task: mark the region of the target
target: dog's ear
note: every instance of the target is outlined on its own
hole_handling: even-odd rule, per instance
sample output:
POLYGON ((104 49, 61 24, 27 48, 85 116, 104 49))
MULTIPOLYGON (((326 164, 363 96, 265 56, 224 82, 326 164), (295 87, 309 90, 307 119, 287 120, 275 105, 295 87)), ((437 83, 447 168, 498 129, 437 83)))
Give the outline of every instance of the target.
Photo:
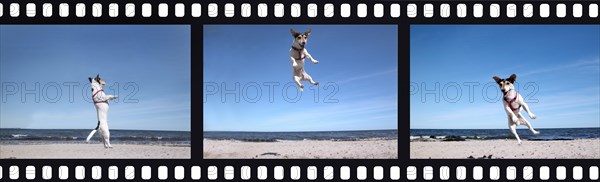
POLYGON ((312 30, 313 29, 308 29, 305 33, 305 34, 307 37, 308 38, 309 37, 312 30))
POLYGON ((92 78, 90 77, 88 77, 89 82, 92 83, 92 78))
POLYGON ((99 74, 97 74, 97 76, 93 79, 97 82, 100 83, 101 77, 100 79, 99 74))
POLYGON ((516 81, 517 75, 516 74, 512 74, 507 80, 512 83, 514 83, 516 81))
POLYGON ((502 79, 501 78, 497 76, 493 76, 493 78, 498 84, 502 79))
POLYGON ((294 37, 295 38, 297 34, 296 32, 293 28, 291 29, 290 30, 292 37, 294 37))

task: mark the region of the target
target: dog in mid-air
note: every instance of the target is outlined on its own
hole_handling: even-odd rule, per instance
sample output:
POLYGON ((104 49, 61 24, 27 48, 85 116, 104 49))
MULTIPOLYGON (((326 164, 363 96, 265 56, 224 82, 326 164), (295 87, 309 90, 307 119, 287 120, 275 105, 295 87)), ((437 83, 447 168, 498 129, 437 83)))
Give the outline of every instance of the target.
POLYGON ((86 140, 87 143, 98 130, 105 148, 112 148, 112 145, 110 143, 110 134, 107 122, 107 117, 109 106, 108 101, 118 98, 118 96, 110 95, 106 95, 103 90, 103 88, 106 82, 100 78, 99 74, 94 78, 88 78, 91 84, 92 92, 92 99, 94 103, 95 107, 97 111, 97 115, 98 123, 96 128, 90 132, 86 140))
POLYGON ((290 30, 292 36, 294 40, 290 50, 290 57, 292 65, 293 71, 293 79, 297 85, 300 91, 303 91, 304 86, 299 82, 304 81, 308 81, 314 85, 318 85, 319 82, 314 81, 310 75, 305 71, 304 66, 304 59, 305 57, 312 61, 314 64, 318 64, 318 61, 311 56, 305 48, 307 40, 311 33, 311 29, 309 29, 305 32, 297 32, 293 29, 290 30))
POLYGON ((517 140, 520 145, 521 141, 516 131, 517 126, 522 125, 526 125, 533 134, 536 135, 541 134, 532 127, 531 123, 526 120, 524 116, 520 114, 521 108, 523 108, 531 119, 535 119, 538 117, 532 113, 527 104, 519 93, 515 89, 514 84, 516 80, 516 74, 512 74, 509 78, 503 79, 495 75, 493 78, 499 86, 503 94, 503 105, 508 117, 508 123, 510 130, 517 140))

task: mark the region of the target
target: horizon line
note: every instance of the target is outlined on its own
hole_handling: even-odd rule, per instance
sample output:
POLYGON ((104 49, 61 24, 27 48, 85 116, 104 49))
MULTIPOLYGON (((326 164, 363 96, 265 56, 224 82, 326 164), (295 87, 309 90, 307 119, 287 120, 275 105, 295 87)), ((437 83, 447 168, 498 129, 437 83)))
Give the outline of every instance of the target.
POLYGON ((390 130, 394 130, 398 131, 398 129, 374 129, 370 130, 322 130, 304 131, 248 131, 234 130, 230 131, 220 130, 205 130, 202 132, 330 132, 347 131, 377 131, 390 130))
MULTIPOLYGON (((0 129, 19 129, 36 130, 90 130, 90 131, 94 129, 64 129, 66 128, 60 129, 49 129, 31 128, 4 128, 0 127, 0 129)), ((191 130, 153 130, 135 129, 120 129, 116 128, 118 129, 108 129, 111 130, 125 130, 142 131, 170 131, 187 132, 191 132, 191 130)))
MULTIPOLYGON (((506 128, 446 128, 444 129, 440 128, 436 129, 430 128, 411 128, 411 130, 415 129, 424 130, 479 130, 496 129, 508 129, 506 128)), ((600 129, 600 126, 595 126, 597 127, 578 127, 560 128, 535 128, 538 129, 577 129, 592 128, 596 128, 600 129)), ((523 129, 527 130, 527 128, 516 128, 519 129, 523 129)))

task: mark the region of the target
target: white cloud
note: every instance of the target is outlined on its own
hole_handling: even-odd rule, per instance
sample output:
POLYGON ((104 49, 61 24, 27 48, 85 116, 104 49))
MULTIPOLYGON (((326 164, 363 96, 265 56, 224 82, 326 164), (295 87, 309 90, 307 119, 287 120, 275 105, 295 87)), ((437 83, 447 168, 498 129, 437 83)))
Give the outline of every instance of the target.
POLYGON ((556 66, 552 67, 548 67, 531 70, 531 71, 519 74, 519 76, 527 76, 544 73, 550 72, 561 71, 568 69, 581 68, 583 68, 591 66, 598 66, 600 63, 600 59, 597 59, 593 60, 579 61, 574 63, 556 66))
POLYGON ((334 83, 340 84, 353 81, 365 79, 380 76, 395 73, 397 73, 398 68, 395 68, 387 70, 381 71, 380 71, 365 75, 359 75, 352 77, 346 78, 342 80, 336 82, 334 83))

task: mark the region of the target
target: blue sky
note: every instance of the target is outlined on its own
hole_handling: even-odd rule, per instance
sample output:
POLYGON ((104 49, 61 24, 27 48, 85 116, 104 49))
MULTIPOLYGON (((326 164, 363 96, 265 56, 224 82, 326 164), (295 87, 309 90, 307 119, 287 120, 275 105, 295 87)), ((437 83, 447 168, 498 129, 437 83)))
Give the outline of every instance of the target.
POLYGON ((113 129, 157 130, 171 130, 190 131, 190 27, 181 25, 134 25, 0 25, 0 80, 2 84, 0 106, 0 128, 66 129, 93 129, 97 125, 96 111, 89 99, 91 95, 88 78, 99 74, 108 83, 104 89, 107 94, 119 95, 120 99, 110 102, 109 119, 109 127, 113 129), (41 99, 36 103, 36 95, 41 99), (22 102, 22 94, 26 101, 22 102), (15 84, 18 90, 14 92, 15 84), (22 91, 26 89, 35 91, 22 91), (31 92, 36 94, 23 94, 31 92))
MULTIPOLYGON (((528 119, 535 128, 555 128, 600 127, 600 25, 412 25, 411 30, 411 66, 411 129, 476 129, 507 128, 507 117, 502 107, 501 93, 491 77, 495 75, 506 78, 513 73, 517 74, 517 90, 526 100, 530 108, 537 116, 536 120, 528 119), (433 90, 439 82, 438 90, 422 92, 424 84, 427 90, 433 90), (474 85, 471 94, 467 85, 474 85), (439 102, 434 101, 436 96, 440 97, 439 102)), ((523 110, 521 114, 527 115, 523 110)))
POLYGON ((209 131, 317 131, 397 129, 397 83, 398 71, 397 54, 397 27, 393 25, 272 25, 206 25, 204 29, 204 100, 204 130, 209 131), (306 47, 310 54, 320 62, 316 65, 306 60, 305 69, 315 80, 320 82, 319 88, 304 81, 304 92, 298 97, 296 88, 292 83, 292 70, 289 53, 293 39, 290 33, 290 27, 302 32, 312 27, 312 31, 306 47), (241 97, 237 103, 235 96, 241 97), (234 91, 221 92, 226 89, 234 91), (239 87, 235 89, 237 82, 239 87))

